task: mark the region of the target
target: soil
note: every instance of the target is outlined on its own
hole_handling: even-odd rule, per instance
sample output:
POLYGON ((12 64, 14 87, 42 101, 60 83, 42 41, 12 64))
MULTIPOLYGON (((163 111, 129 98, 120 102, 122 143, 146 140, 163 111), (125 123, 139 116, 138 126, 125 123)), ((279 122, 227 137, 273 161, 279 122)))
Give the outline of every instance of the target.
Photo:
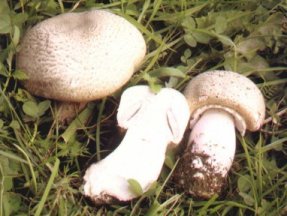
POLYGON ((226 176, 222 176, 222 174, 217 172, 215 168, 208 162, 209 155, 203 154, 198 154, 192 153, 192 143, 187 146, 177 166, 173 175, 173 179, 177 185, 181 188, 186 192, 190 194, 197 199, 207 199, 216 194, 220 194, 223 188, 226 183, 226 176), (200 158, 203 164, 205 169, 195 167, 192 161, 199 158, 200 158))

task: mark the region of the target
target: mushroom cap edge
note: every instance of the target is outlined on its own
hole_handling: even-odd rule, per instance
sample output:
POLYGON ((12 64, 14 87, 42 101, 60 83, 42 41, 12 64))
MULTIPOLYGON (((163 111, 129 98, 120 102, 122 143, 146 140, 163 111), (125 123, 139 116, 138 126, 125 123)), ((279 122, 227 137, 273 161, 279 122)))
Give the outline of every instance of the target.
POLYGON ((246 124, 246 128, 251 131, 257 131, 261 126, 265 117, 265 104, 263 95, 254 83, 246 77, 235 72, 215 70, 202 73, 197 76, 190 81, 185 88, 184 93, 188 101, 192 115, 192 120, 194 123, 207 108, 216 108, 221 107, 234 116, 236 125, 240 125, 241 129, 238 128, 243 135, 244 133, 244 124, 246 124), (245 123, 240 121, 244 119, 245 123), (198 115, 194 116, 195 112, 198 115))

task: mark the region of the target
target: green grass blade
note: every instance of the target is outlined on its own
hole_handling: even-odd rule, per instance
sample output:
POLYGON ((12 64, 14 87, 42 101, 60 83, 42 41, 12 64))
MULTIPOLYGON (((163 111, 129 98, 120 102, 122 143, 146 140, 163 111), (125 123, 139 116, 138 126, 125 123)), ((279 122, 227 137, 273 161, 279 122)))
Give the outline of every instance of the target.
POLYGON ((88 104, 86 108, 76 117, 64 132, 61 136, 64 140, 66 142, 67 142, 73 137, 75 133, 78 129, 78 128, 82 127, 87 120, 90 116, 92 112, 94 107, 95 107, 95 104, 91 103, 92 104, 88 104))
POLYGON ((14 145, 25 157, 28 163, 29 168, 32 176, 33 186, 36 193, 37 191, 37 182, 36 177, 33 166, 29 158, 29 157, 23 149, 19 146, 14 144, 14 145))
POLYGON ((27 161, 9 152, 5 152, 1 150, 0 151, 0 155, 1 155, 10 159, 17 161, 21 163, 29 164, 27 161))
POLYGON ((265 146, 261 147, 262 154, 264 152, 265 152, 275 149, 282 145, 283 145, 284 142, 287 141, 287 137, 285 137, 280 139, 279 139, 265 146))
POLYGON ((56 160, 56 161, 52 170, 52 172, 46 187, 41 199, 38 205, 37 204, 37 209, 35 213, 35 216, 39 216, 41 213, 44 207, 44 205, 51 189, 53 184, 54 180, 58 173, 60 161, 57 157, 56 160))
POLYGON ((97 152, 96 153, 98 162, 101 158, 100 153, 101 150, 100 145, 100 137, 101 127, 102 113, 103 113, 106 101, 106 97, 105 99, 103 99, 102 103, 101 103, 98 115, 97 121, 96 138, 96 148, 97 152))

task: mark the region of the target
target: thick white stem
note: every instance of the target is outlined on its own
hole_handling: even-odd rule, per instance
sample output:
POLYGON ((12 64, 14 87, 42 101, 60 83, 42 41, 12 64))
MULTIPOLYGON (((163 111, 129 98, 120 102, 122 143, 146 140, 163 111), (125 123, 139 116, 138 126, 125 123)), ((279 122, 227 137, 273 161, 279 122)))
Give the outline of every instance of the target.
POLYGON ((214 194, 219 193, 224 185, 227 174, 232 164, 234 157, 236 145, 235 127, 233 117, 228 113, 222 110, 216 109, 211 109, 204 112, 204 113, 192 129, 188 144, 181 161, 177 173, 178 182, 190 193, 198 197, 204 198, 208 198, 214 194), (187 173, 184 169, 188 169, 187 173))
MULTIPOLYGON (((213 167, 215 172, 220 173, 225 176, 232 164, 234 158, 236 142, 234 122, 232 116, 226 112, 214 109, 212 109, 205 112, 192 130, 190 137, 189 142, 193 144, 192 149, 192 154, 201 154, 209 156, 206 162, 209 163, 213 167)), ((194 164, 200 167, 200 162, 195 159, 194 164)), ((204 167, 201 168, 205 169, 204 167)))
POLYGON ((116 150, 104 159, 98 163, 94 164, 87 170, 84 178, 85 182, 84 189, 84 194, 91 197, 95 203, 101 204, 102 203, 110 203, 114 201, 114 199, 122 201, 127 201, 137 197, 137 194, 133 193, 128 182, 129 179, 134 179, 140 184, 144 192, 148 190, 150 185, 158 179, 165 157, 165 153, 169 140, 160 134, 159 131, 150 136, 144 136, 140 129, 132 128, 127 131, 124 139, 116 150))
POLYGON ((118 112, 117 118, 121 126, 127 129, 126 135, 118 148, 104 159, 88 168, 84 177, 85 182, 84 187, 84 194, 94 200, 95 203, 111 203, 114 199, 122 201, 127 201, 137 197, 139 194, 134 194, 130 187, 128 180, 133 179, 139 183, 144 192, 148 190, 152 183, 156 181, 160 173, 165 158, 165 154, 167 147, 171 142, 175 144, 179 143, 183 136, 190 114, 188 103, 183 95, 175 90, 166 88, 162 89, 158 94, 151 93, 147 86, 136 86, 126 90, 122 96, 118 112))

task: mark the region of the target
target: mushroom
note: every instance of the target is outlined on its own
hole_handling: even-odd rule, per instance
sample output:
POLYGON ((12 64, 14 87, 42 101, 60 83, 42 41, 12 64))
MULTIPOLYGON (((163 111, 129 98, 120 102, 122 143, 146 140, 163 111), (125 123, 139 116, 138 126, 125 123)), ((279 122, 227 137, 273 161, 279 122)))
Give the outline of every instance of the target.
POLYGON ((237 73, 228 71, 209 71, 199 75, 189 82, 184 92, 189 103, 191 114, 190 127, 192 129, 187 146, 182 156, 174 173, 174 179, 183 189, 197 198, 209 198, 215 194, 220 194, 225 183, 228 172, 232 165, 235 153, 236 143, 235 126, 243 137, 246 129, 253 131, 259 130, 263 122, 265 114, 265 105, 263 95, 254 83, 249 79, 237 73))
POLYGON ((122 201, 128 201, 137 197, 137 196, 131 189, 128 181, 131 179, 136 180, 140 185, 145 193, 157 179, 164 163, 166 150, 168 146, 172 149, 180 142, 182 138, 189 120, 190 113, 187 101, 183 94, 171 88, 163 88, 156 94, 150 91, 149 86, 136 86, 126 89, 122 95, 119 106, 117 116, 118 125, 128 130, 119 146, 110 154, 105 158, 97 163, 91 165, 87 170, 84 177, 85 182, 83 186, 84 194, 92 199, 96 204, 111 203, 115 200, 122 201))
MULTIPOLYGON (((138 69, 142 62, 146 51, 146 45, 143 37, 136 27, 123 18, 110 12, 103 10, 92 10, 88 11, 75 13, 66 13, 45 20, 39 23, 27 31, 21 42, 21 47, 16 60, 17 68, 22 70, 28 75, 29 79, 23 81, 24 87, 33 94, 39 96, 66 102, 79 103, 84 103, 107 96, 113 93, 126 83, 130 78, 135 70, 138 69)), ((69 107, 63 108, 69 110, 69 107)))

